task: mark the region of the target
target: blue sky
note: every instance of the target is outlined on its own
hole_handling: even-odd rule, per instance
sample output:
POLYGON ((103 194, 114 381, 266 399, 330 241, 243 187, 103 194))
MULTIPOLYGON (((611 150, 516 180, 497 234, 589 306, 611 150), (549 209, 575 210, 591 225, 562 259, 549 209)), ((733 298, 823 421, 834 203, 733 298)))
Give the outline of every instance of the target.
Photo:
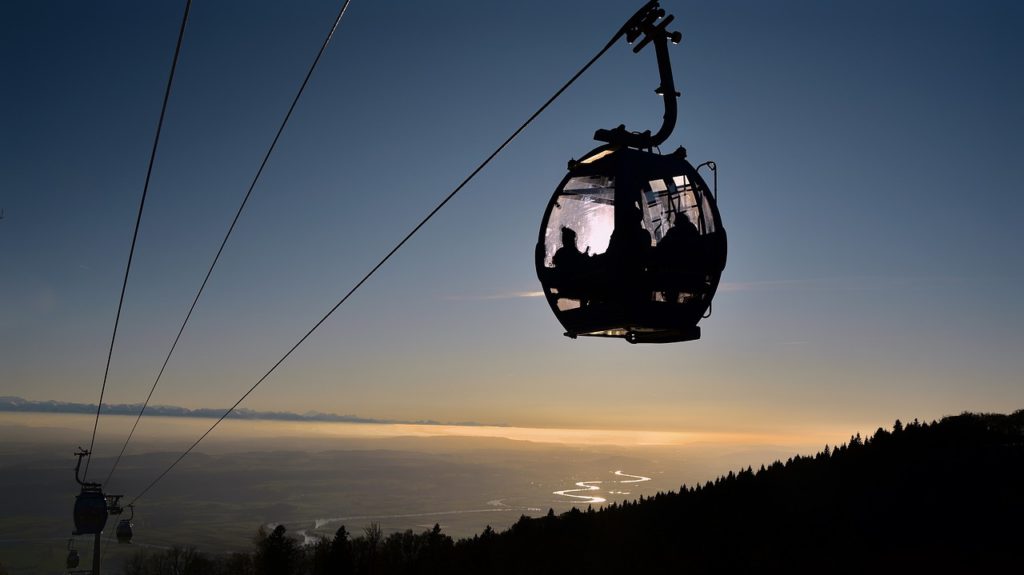
MULTIPOLYGON (((653 52, 634 55, 624 43, 613 49, 503 153, 245 403, 253 409, 320 410, 377 418, 498 421, 527 426, 747 430, 890 423, 894 418, 930 418, 966 410, 1007 411, 1024 407, 1022 166, 1024 9, 1014 2, 666 2, 684 41, 672 49, 681 118, 667 146, 684 145, 695 162, 713 158, 720 167, 720 205, 731 248, 722 287, 699 342, 657 346, 566 339, 542 298, 521 296, 538 290, 532 253, 544 207, 570 159, 589 151, 596 128, 657 129, 661 114, 653 52)), ((239 222, 153 401, 190 407, 228 405, 243 393, 411 227, 608 40, 640 2, 353 2, 239 222)), ((33 398, 96 402, 127 253, 183 2, 38 2, 0 7, 0 59, 5 79, 0 101, 0 366, 0 393, 33 398)), ((146 206, 107 392, 109 402, 142 401, 210 261, 340 3, 209 2, 194 4, 146 206)))

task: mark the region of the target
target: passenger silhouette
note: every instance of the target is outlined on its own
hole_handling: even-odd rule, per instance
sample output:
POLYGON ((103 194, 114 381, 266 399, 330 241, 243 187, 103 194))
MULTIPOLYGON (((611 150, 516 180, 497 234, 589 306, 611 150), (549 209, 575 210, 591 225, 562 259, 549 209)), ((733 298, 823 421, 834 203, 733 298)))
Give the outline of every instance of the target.
MULTIPOLYGON (((556 269, 567 271, 581 268, 590 257, 578 249, 577 242, 577 233, 569 227, 563 226, 561 230, 562 241, 562 245, 555 253, 553 257, 553 263, 556 269)), ((587 249, 589 253, 589 246, 587 249)))
POLYGON ((629 220, 632 224, 622 229, 616 227, 610 238, 607 253, 611 255, 613 259, 618 260, 615 265, 626 265, 634 269, 637 265, 642 267, 646 265, 646 261, 651 247, 651 235, 643 226, 643 214, 637 203, 632 203, 629 220))
POLYGON ((600 288, 600 294, 595 296, 596 299, 615 301, 620 303, 644 301, 649 298, 645 273, 650 263, 652 245, 650 232, 643 227, 643 214, 637 203, 633 202, 629 207, 629 226, 616 226, 611 235, 606 252, 600 256, 597 265, 600 274, 605 280, 600 288))
MULTIPOLYGON (((586 305, 587 301, 584 292, 585 281, 583 276, 587 273, 591 257, 586 253, 580 251, 577 245, 577 233, 571 228, 563 226, 561 230, 562 245, 555 253, 552 260, 554 265, 554 286, 558 288, 560 297, 572 298, 580 300, 580 305, 586 305)), ((589 247, 585 250, 589 252, 589 247)))
POLYGON ((652 271, 655 277, 656 289, 663 292, 667 301, 678 304, 680 293, 688 293, 699 289, 704 273, 699 256, 701 235, 698 230, 683 212, 675 212, 673 226, 661 240, 655 250, 653 267, 652 271))
MULTIPOLYGON (((671 261, 677 266, 685 259, 689 265, 684 267, 694 268, 696 263, 694 255, 700 238, 700 233, 686 215, 680 212, 675 212, 673 226, 666 234, 658 245, 656 258, 660 260, 671 261)), ((697 271, 691 268, 685 271, 697 271)))

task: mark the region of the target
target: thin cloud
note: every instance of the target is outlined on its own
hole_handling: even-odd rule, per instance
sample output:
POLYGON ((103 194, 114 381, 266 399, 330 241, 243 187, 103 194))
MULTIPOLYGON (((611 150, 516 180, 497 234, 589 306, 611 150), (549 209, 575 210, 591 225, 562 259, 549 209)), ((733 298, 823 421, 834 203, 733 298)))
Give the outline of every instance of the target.
POLYGON ((784 289, 802 289, 836 291, 861 291, 928 288, 953 285, 964 282, 966 278, 951 277, 844 277, 783 280, 772 280, 741 282, 721 282, 718 291, 723 292, 735 292, 768 291, 784 289))
MULTIPOLYGON (((887 277, 850 277, 846 278, 822 278, 779 280, 768 280, 741 282, 721 282, 717 291, 730 293, 743 292, 802 289, 856 291, 902 288, 931 287, 963 281, 963 278, 949 277, 887 277)), ((475 301, 502 300, 544 297, 543 290, 502 292, 493 294, 459 295, 444 296, 444 299, 451 301, 475 301)))
POLYGON ((764 290, 768 290, 782 288, 803 287, 821 283, 821 280, 771 280, 769 281, 735 282, 722 282, 719 286, 718 290, 724 292, 740 292, 764 290))
POLYGON ((536 291, 525 291, 505 292, 494 294, 472 295, 463 295, 449 296, 445 297, 446 300, 455 301, 473 301, 500 300, 543 297, 543 291, 538 290, 536 291))

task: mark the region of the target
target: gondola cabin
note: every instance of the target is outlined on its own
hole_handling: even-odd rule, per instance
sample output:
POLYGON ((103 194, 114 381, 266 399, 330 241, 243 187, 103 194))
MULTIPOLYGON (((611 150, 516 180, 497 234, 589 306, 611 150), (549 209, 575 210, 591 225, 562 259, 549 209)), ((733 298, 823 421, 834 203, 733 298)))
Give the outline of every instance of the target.
POLYGON ((699 321, 708 313, 726 262, 727 243, 715 197, 682 148, 665 155, 659 150, 674 128, 677 117, 677 100, 667 44, 680 42, 681 34, 666 29, 674 18, 659 7, 657 0, 651 0, 627 21, 615 38, 624 37, 637 53, 651 43, 655 48, 661 85, 654 91, 662 97, 665 111, 661 128, 656 133, 627 131, 625 126, 595 132, 595 139, 606 143, 569 165, 569 171, 555 191, 544 212, 535 253, 535 266, 547 301, 569 337, 590 336, 622 338, 631 343, 661 343, 694 340, 700 337, 699 321))
POLYGON ((133 523, 128 519, 121 519, 118 523, 115 533, 119 543, 126 544, 130 543, 133 536, 133 523))
POLYGON ((536 251, 536 269, 549 305, 569 336, 621 337, 632 343, 685 341, 700 338, 699 320, 707 313, 725 265, 727 244, 725 232, 711 190, 688 160, 684 149, 665 155, 626 146, 606 145, 596 149, 577 162, 570 162, 569 171, 555 191, 544 214, 536 251))
POLYGON ((103 493, 98 489, 91 489, 86 486, 76 498, 73 515, 75 527, 75 535, 97 534, 102 532, 108 517, 108 510, 107 501, 103 493))
POLYGON ((66 560, 66 569, 70 570, 78 567, 80 563, 80 556, 78 550, 74 546, 74 541, 72 539, 68 541, 68 552, 66 560))

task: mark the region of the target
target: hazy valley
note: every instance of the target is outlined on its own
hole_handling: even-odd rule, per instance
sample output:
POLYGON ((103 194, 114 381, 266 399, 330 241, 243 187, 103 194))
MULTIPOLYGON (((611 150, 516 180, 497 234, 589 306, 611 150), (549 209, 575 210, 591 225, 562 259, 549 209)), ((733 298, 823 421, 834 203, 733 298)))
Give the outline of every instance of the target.
MULTIPOLYGON (((521 517, 586 507, 592 500, 621 501, 679 488, 680 484, 704 481, 736 468, 787 457, 800 451, 799 447, 719 441, 671 445, 582 445, 473 436, 481 430, 427 428, 421 432, 465 434, 412 436, 418 429, 370 424, 329 424, 229 421, 136 504, 134 545, 121 547, 112 539, 105 554, 112 563, 122 561, 139 546, 194 545, 208 553, 246 549, 259 525, 284 524, 292 534, 330 536, 342 524, 355 533, 375 522, 386 532, 411 529, 418 532, 437 523, 452 537, 476 534, 489 525, 500 531, 521 517)), ((0 419, 0 488, 12 495, 0 524, 0 560, 14 573, 60 573, 72 524, 72 507, 76 490, 72 452, 91 424, 87 415, 2 413, 0 419)), ((148 419, 106 488, 108 493, 124 493, 129 502, 211 422, 205 419, 164 417, 148 419)), ((89 479, 103 481, 120 446, 113 441, 132 418, 109 416, 101 432, 89 479)), ((90 545, 86 537, 77 539, 79 549, 90 545)))

